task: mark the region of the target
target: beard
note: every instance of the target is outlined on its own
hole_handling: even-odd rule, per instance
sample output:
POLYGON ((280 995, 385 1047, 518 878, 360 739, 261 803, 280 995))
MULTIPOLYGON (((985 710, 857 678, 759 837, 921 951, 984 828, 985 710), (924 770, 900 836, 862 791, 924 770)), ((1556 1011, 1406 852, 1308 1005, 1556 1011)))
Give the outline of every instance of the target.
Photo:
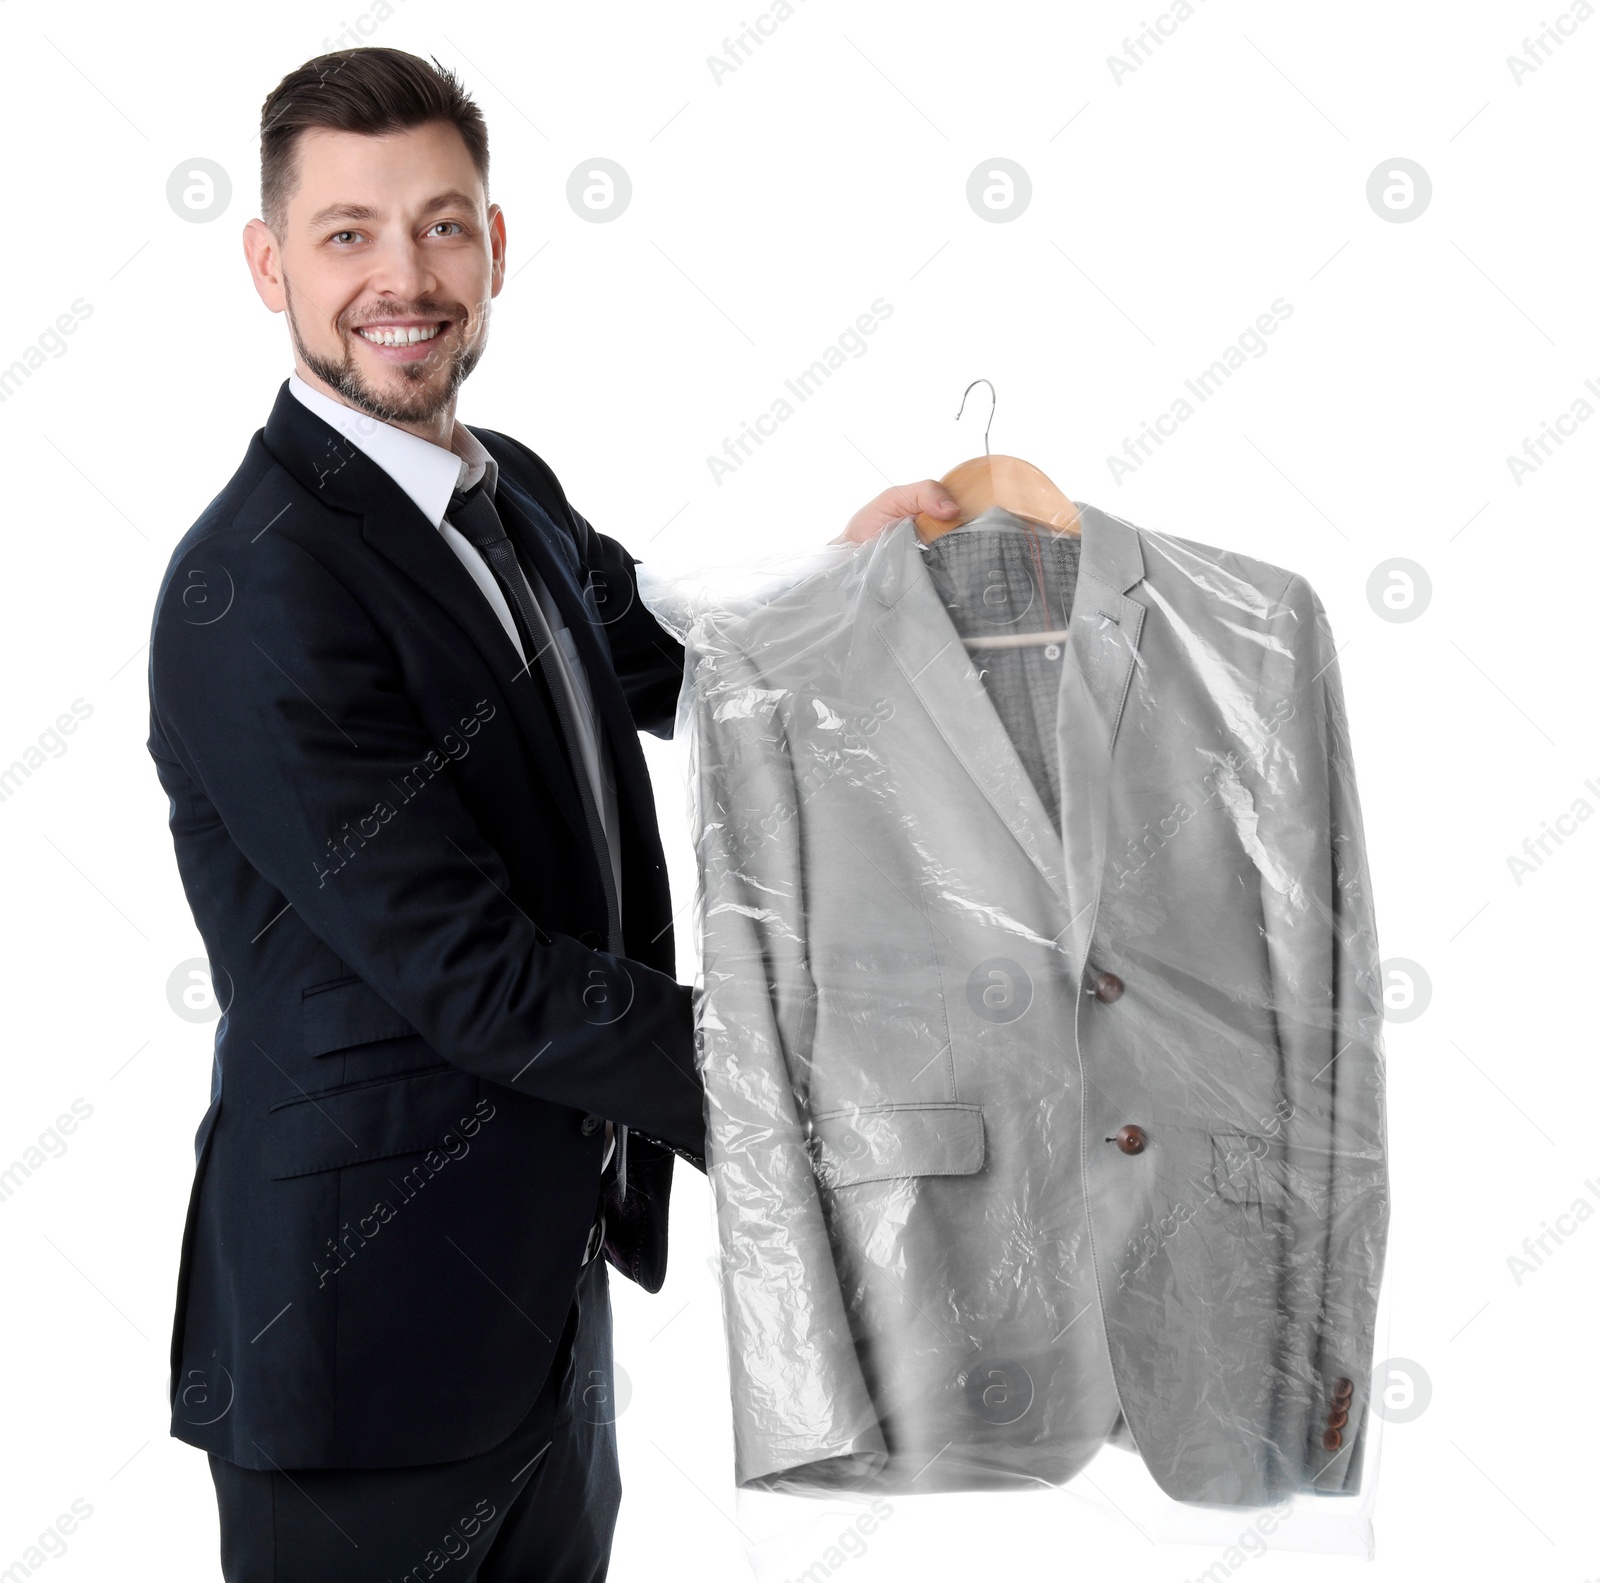
POLYGON ((285 278, 285 305, 293 347, 305 366, 349 404, 376 419, 390 424, 429 423, 447 409, 464 381, 480 362, 486 345, 486 311, 471 339, 461 333, 443 362, 431 358, 419 363, 393 365, 393 374, 399 378, 399 389, 384 391, 375 388, 361 373, 351 342, 360 323, 381 322, 386 315, 447 320, 454 327, 470 322, 463 307, 426 298, 405 307, 387 303, 383 311, 366 314, 358 321, 341 316, 335 327, 345 348, 340 359, 311 352, 298 327, 290 285, 285 278))

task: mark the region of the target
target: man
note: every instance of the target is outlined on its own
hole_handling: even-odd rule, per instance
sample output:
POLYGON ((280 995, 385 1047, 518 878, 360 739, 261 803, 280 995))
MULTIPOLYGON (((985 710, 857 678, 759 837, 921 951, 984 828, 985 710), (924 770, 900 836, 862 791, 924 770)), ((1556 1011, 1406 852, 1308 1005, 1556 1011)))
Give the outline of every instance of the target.
MULTIPOLYGON (((663 1282, 673 1155, 704 1167, 703 1097, 693 1058, 690 991, 675 982, 670 903, 638 729, 670 735, 683 654, 638 601, 633 558, 574 511, 550 468, 518 441, 455 421, 456 393, 485 350, 489 302, 504 284, 505 219, 488 198, 485 123, 452 75, 399 51, 368 48, 317 58, 284 79, 262 108, 262 217, 245 227, 245 252, 259 296, 288 322, 295 369, 231 481, 177 547, 158 597, 151 651, 151 751, 167 794, 178 863, 224 1008, 185 1235, 172 1349, 172 1433, 210 1452, 229 1581, 417 1578, 583 1580, 604 1578, 620 1492, 611 1411, 607 1261, 652 1292, 663 1282)), ((855 516, 843 536, 856 539, 947 497, 929 482, 886 492, 855 516)))

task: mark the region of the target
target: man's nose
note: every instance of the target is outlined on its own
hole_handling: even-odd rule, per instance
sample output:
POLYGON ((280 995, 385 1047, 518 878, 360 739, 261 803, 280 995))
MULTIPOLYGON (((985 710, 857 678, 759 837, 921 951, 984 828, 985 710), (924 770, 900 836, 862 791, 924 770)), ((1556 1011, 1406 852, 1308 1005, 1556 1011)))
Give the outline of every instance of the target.
POLYGON ((417 301, 431 294, 436 285, 436 278, 423 248, 411 237, 387 240, 374 259, 374 267, 368 283, 371 290, 380 296, 393 297, 406 302, 417 301))

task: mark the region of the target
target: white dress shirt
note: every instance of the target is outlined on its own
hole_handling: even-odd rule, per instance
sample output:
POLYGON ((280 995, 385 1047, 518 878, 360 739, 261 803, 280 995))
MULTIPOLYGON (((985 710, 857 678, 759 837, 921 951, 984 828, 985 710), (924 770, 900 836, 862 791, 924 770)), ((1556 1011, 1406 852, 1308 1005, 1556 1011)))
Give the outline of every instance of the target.
MULTIPOLYGON (((445 540, 470 575, 526 665, 528 661, 516 623, 495 574, 476 548, 445 517, 452 493, 470 488, 486 475, 486 486, 492 494, 497 486, 498 463, 462 423, 455 421, 449 450, 336 401, 291 373, 288 384, 296 399, 362 451, 398 485, 445 540)), ((555 638, 555 656, 579 739, 580 753, 602 823, 620 911, 622 898, 618 810, 614 772, 601 721, 575 641, 545 583, 534 567, 526 566, 528 580, 555 638)), ((607 1120, 603 1170, 615 1146, 612 1124, 607 1120)))

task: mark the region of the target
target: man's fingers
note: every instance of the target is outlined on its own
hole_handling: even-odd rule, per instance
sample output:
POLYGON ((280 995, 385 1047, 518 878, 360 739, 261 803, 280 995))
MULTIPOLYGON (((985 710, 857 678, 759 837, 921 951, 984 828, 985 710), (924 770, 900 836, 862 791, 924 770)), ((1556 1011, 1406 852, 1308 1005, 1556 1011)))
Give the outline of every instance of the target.
POLYGON ((889 521, 926 512, 931 515, 943 517, 954 515, 959 508, 943 485, 932 479, 925 479, 911 484, 896 486, 886 491, 875 500, 868 509, 878 508, 891 514, 889 521))
POLYGON ((913 500, 906 514, 914 514, 919 511, 936 516, 953 516, 960 508, 942 484, 930 479, 912 486, 913 500))
POLYGON ((937 480, 925 479, 917 483, 895 486, 881 493, 855 514, 842 534, 834 542, 863 542, 892 523, 922 512, 947 520, 957 514, 959 509, 947 490, 937 480))

